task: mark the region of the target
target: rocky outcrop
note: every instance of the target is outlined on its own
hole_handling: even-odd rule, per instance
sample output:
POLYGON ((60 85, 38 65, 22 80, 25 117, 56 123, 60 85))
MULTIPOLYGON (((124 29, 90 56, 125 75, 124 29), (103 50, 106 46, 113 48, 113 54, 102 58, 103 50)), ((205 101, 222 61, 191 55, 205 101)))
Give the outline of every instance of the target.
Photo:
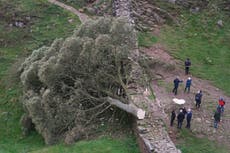
POLYGON ((166 19, 168 19, 172 20, 176 22, 176 21, 172 15, 170 14, 165 10, 161 9, 161 8, 156 6, 152 1, 148 0, 143 1, 133 0, 114 0, 113 3, 114 16, 123 16, 127 17, 132 24, 135 23, 135 25, 136 29, 141 30, 151 30, 156 26, 165 23, 166 19))

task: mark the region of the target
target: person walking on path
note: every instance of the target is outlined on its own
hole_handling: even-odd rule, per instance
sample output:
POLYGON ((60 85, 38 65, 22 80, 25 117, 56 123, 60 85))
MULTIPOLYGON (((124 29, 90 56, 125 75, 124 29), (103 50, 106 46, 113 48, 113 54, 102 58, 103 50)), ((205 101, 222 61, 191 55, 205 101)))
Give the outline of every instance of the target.
POLYGON ((190 125, 192 117, 192 113, 191 109, 188 109, 187 118, 186 116, 187 123, 186 128, 190 129, 191 123, 190 125))
POLYGON ((221 114, 223 114, 224 110, 224 108, 225 102, 223 98, 221 97, 218 102, 221 109, 221 114))
POLYGON ((190 87, 192 83, 192 81, 191 77, 188 77, 187 82, 186 80, 186 85, 184 91, 185 93, 187 91, 188 94, 190 91, 190 87))
POLYGON ((189 74, 189 70, 191 65, 191 62, 189 58, 186 59, 184 65, 185 63, 185 74, 188 75, 189 74))
POLYGON ((179 82, 180 83, 184 82, 181 80, 179 80, 179 77, 176 77, 176 79, 174 79, 173 84, 174 82, 174 87, 172 91, 175 95, 177 95, 177 91, 179 86, 179 82))
POLYGON ((196 106, 196 108, 200 108, 202 98, 202 94, 203 95, 201 90, 199 90, 195 96, 196 106))
POLYGON ((180 129, 181 129, 183 122, 183 121, 185 117, 185 116, 182 109, 181 109, 177 117, 178 122, 178 126, 176 126, 180 129))
POLYGON ((170 126, 173 126, 173 123, 176 117, 176 114, 174 109, 171 113, 171 117, 170 126))
POLYGON ((220 116, 221 118, 220 112, 216 111, 214 115, 214 128, 218 128, 218 124, 220 121, 220 116))

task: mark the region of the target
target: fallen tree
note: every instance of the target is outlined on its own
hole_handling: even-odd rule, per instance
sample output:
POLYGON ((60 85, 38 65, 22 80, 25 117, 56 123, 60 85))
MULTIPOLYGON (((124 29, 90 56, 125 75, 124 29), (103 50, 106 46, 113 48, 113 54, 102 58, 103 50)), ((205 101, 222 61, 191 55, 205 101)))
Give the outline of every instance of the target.
MULTIPOLYGON (((43 47, 33 52, 20 67, 21 76, 21 80, 24 90, 24 96, 23 105, 25 109, 25 113, 22 119, 22 123, 29 121, 34 124, 36 129, 44 138, 47 144, 52 144, 62 139, 67 143, 71 143, 83 137, 89 133, 95 130, 96 126, 91 125, 96 124, 102 116, 113 117, 115 109, 110 109, 113 105, 140 119, 144 118, 145 112, 131 104, 127 90, 127 86, 132 80, 131 74, 133 61, 130 56, 136 47, 136 35, 132 27, 127 23, 125 19, 120 19, 102 18, 95 21, 89 21, 83 24, 80 28, 76 30, 72 36, 64 40, 60 39, 55 40, 50 47, 43 47)), ((25 130, 28 131, 27 127, 24 126, 25 130)))

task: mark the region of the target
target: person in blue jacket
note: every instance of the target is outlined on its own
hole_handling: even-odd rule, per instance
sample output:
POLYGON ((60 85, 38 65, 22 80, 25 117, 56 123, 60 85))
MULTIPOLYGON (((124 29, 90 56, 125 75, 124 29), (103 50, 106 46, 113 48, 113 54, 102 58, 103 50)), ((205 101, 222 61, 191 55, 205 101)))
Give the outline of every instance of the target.
POLYGON ((181 80, 179 80, 179 77, 175 77, 177 78, 172 82, 174 83, 174 87, 172 91, 176 96, 177 94, 177 90, 179 86, 179 82, 180 83, 184 82, 181 80))
POLYGON ((192 83, 192 81, 191 77, 188 77, 187 82, 186 80, 186 85, 184 91, 185 93, 187 91, 188 94, 190 91, 190 87, 192 83))
POLYGON ((184 64, 185 64, 185 74, 188 75, 189 73, 189 69, 191 65, 191 62, 189 58, 187 58, 184 64))
POLYGON ((191 123, 190 125, 192 117, 192 113, 191 109, 188 109, 187 116, 186 118, 187 122, 186 128, 190 129, 191 123))

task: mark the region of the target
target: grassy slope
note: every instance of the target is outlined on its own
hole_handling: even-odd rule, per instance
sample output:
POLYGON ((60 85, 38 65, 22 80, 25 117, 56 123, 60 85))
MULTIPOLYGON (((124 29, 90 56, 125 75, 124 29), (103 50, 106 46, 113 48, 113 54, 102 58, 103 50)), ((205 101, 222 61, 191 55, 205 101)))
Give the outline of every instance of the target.
POLYGON ((198 138, 194 136, 191 132, 186 129, 182 129, 182 131, 180 133, 180 140, 181 142, 177 145, 178 149, 179 147, 183 153, 229 153, 229 150, 223 146, 218 145, 214 142, 211 141, 206 138, 198 138))
MULTIPOLYGON (((21 135, 21 129, 19 123, 20 117, 23 112, 20 104, 19 103, 19 98, 22 94, 21 93, 21 89, 16 81, 12 83, 12 77, 8 70, 11 65, 20 57, 24 56, 28 54, 34 49, 44 45, 48 45, 57 37, 64 37, 68 36, 79 23, 79 19, 75 17, 71 14, 67 12, 63 12, 63 10, 51 5, 43 0, 39 0, 35 2, 24 0, 17 1, 13 0, 9 1, 1 1, 0 6, 2 11, 7 8, 10 8, 6 15, 4 16, 4 20, 1 20, 0 33, 1 40, 3 40, 0 49, 0 97, 0 152, 26 152, 29 150, 37 149, 43 147, 44 143, 40 135, 33 133, 29 136, 24 139, 21 135), (27 16, 37 16, 31 18, 28 22, 28 26, 23 28, 11 27, 8 25, 15 22, 12 20, 23 20, 27 16), (68 18, 73 18, 74 22, 71 24, 68 23, 68 18), (16 12, 16 16, 12 15, 16 12)), ((12 70, 16 72, 16 69, 12 70)))
MULTIPOLYGON (((184 11, 180 17, 181 22, 179 26, 165 26, 162 28, 160 38, 158 38, 158 41, 167 46, 169 51, 175 58, 179 59, 183 62, 186 58, 191 58, 192 64, 191 73, 195 75, 204 79, 209 80, 216 86, 222 89, 226 94, 230 95, 230 68, 229 70, 230 64, 230 23, 229 16, 225 15, 225 13, 215 9, 211 8, 203 11, 196 14, 192 14, 184 11), (223 20, 224 26, 221 28, 217 26, 217 22, 220 18, 223 20)), ((182 150, 183 153, 227 153, 230 151, 228 149, 218 145, 214 142, 211 141, 206 138, 199 138, 195 137, 192 133, 186 130, 182 130, 181 134, 180 132, 178 147, 182 150)), ((182 67, 184 65, 179 65, 182 67)))
MULTIPOLYGON (((230 68, 230 21, 228 16, 223 12, 219 12, 211 7, 209 10, 205 10, 196 14, 192 14, 185 11, 182 14, 180 18, 181 21, 180 26, 173 26, 165 25, 161 30, 160 38, 155 39, 159 42, 167 46, 171 54, 176 58, 181 60, 183 62, 188 57, 192 60, 192 64, 191 73, 204 79, 212 81, 214 85, 222 89, 230 96, 230 68), (217 22, 220 18, 223 20, 224 27, 220 28, 217 26, 217 22)), ((180 148, 183 153, 229 153, 228 149, 218 145, 214 142, 211 141, 206 138, 199 138, 195 137, 192 133, 185 129, 181 131, 178 139, 178 143, 177 147, 180 148)), ((152 36, 146 33, 140 33, 138 36, 138 42, 139 46, 146 47, 151 47, 155 42, 152 36)), ((162 5, 160 1, 159 5, 164 7, 164 9, 168 9, 166 5, 162 5)), ((184 65, 179 65, 182 67, 184 65)))
POLYGON ((161 40, 163 44, 167 44, 169 50, 173 56, 183 61, 187 58, 187 57, 191 59, 192 63, 191 73, 204 79, 212 81, 214 85, 224 90, 226 94, 230 95, 230 68, 229 70, 230 64, 230 21, 228 16, 225 16, 223 12, 218 12, 214 10, 210 9, 197 14, 191 14, 186 12, 181 18, 182 22, 180 26, 176 27, 165 26, 162 30, 161 40), (222 18, 224 26, 220 29, 217 25, 217 21, 222 18))
POLYGON ((137 146, 133 138, 128 138, 121 141, 108 138, 103 138, 96 141, 82 142, 71 147, 66 147, 62 145, 58 145, 47 149, 44 143, 42 137, 35 132, 27 137, 22 137, 19 121, 23 111, 20 103, 20 97, 22 93, 21 89, 17 82, 11 82, 16 79, 12 77, 11 70, 13 74, 16 69, 12 68, 12 64, 22 57, 29 55, 31 51, 44 45, 49 45, 55 38, 66 37, 70 35, 79 23, 79 19, 70 13, 50 4, 44 0, 29 1, 27 0, 10 0, 12 1, 2 0, 0 3, 0 7, 3 12, 5 8, 10 8, 8 12, 4 17, 4 20, 0 20, 0 40, 2 40, 0 48, 0 123, 0 153, 6 153, 10 152, 15 153, 19 153, 32 151, 43 152, 60 152, 61 149, 64 152, 83 152, 89 152, 94 149, 100 152, 122 152, 126 153, 131 152, 138 152, 137 146), (24 20, 26 16, 32 16, 27 26, 23 28, 11 27, 8 25, 11 23, 15 23, 11 20, 16 19, 24 20), (72 23, 68 23, 68 19, 73 19, 72 23), (17 11, 17 16, 12 15, 17 11))
POLYGON ((110 138, 104 138, 106 137, 95 140, 88 141, 82 141, 78 143, 75 144, 77 145, 70 146, 60 145, 44 148, 44 149, 32 152, 31 153, 74 153, 74 152, 81 153, 139 153, 136 143, 134 138, 127 138, 119 140, 115 140, 110 138))

